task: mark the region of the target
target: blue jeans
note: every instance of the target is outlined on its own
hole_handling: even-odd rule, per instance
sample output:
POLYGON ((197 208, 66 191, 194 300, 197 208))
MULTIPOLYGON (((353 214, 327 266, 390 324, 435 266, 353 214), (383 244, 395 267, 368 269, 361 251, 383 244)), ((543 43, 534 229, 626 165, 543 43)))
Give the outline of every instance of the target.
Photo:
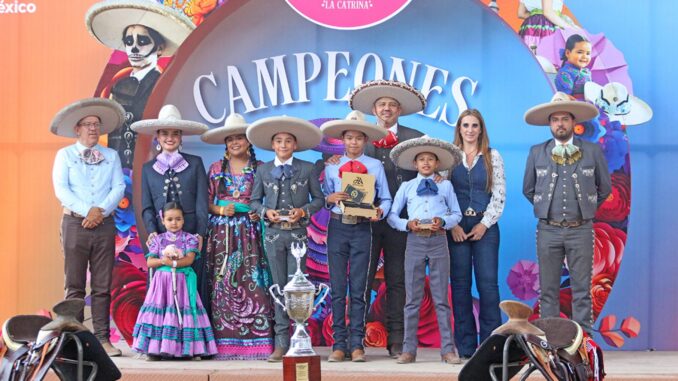
POLYGON ((367 306, 365 295, 367 284, 367 274, 370 260, 372 235, 371 227, 369 222, 360 223, 352 225, 343 223, 335 219, 330 219, 327 240, 329 274, 331 289, 331 297, 333 320, 333 335, 334 341, 333 350, 341 350, 345 352, 348 350, 363 349, 363 341, 365 334, 365 313, 367 306), (350 339, 346 324, 346 303, 347 285, 349 289, 350 303, 349 307, 350 329, 350 339), (346 273, 350 266, 350 274, 346 273))
MULTIPOLYGON (((472 284, 472 269, 475 273, 475 278, 480 300, 479 323, 480 327, 480 343, 490 336, 491 332, 501 324, 501 315, 499 310, 498 271, 498 252, 500 237, 498 225, 496 224, 487 230, 483 237, 478 241, 466 241, 459 243, 453 241, 449 232, 448 237, 451 259, 451 280, 453 304, 455 339, 460 357, 470 357, 474 353, 478 345, 478 331, 473 312, 473 302, 471 290, 472 284)), ((481 220, 483 216, 464 216, 459 225, 467 234, 481 220)))

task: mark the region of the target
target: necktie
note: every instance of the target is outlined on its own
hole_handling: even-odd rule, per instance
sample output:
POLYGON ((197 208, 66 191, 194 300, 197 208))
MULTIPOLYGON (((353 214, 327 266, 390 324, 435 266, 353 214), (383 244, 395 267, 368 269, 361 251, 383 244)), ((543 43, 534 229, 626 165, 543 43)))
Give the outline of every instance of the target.
POLYGON ((293 174, 293 169, 292 165, 286 164, 282 165, 279 165, 275 167, 271 170, 271 174, 274 178, 278 180, 282 180, 284 178, 291 178, 293 174))
POLYGON ((438 193, 438 188, 434 181, 430 179, 422 179, 419 184, 416 191, 418 196, 435 195, 439 194, 438 193))
POLYGON ((346 172, 365 174, 367 173, 367 169, 361 162, 354 160, 352 160, 347 162, 339 168, 339 177, 342 178, 343 173, 346 172))
POLYGON ((378 148, 392 148, 398 144, 398 137, 393 132, 389 130, 388 135, 385 137, 377 141, 373 142, 373 145, 378 148))
POLYGON ((100 151, 94 148, 87 148, 81 152, 80 157, 82 161, 88 165, 95 165, 99 163, 104 160, 104 156, 100 151))

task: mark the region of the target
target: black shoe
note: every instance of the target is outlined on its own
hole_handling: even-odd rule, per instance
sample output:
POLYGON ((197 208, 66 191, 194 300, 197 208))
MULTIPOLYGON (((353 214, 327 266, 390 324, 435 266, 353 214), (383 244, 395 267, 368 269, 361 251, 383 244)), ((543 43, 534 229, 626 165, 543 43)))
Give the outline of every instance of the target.
POLYGON ((389 356, 392 358, 397 359, 403 352, 403 348, 402 344, 391 344, 388 348, 389 356))

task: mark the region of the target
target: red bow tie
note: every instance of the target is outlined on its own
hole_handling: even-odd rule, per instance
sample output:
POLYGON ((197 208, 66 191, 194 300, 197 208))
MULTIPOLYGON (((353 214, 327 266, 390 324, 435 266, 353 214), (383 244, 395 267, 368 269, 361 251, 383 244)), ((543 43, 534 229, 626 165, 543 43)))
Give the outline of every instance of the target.
POLYGON ((349 172, 354 173, 365 174, 367 173, 367 169, 361 162, 353 160, 347 162, 339 168, 339 177, 342 178, 343 172, 349 172))
POLYGON ((387 149, 392 148, 398 144, 398 137, 393 132, 389 130, 387 136, 377 141, 373 141, 373 145, 378 148, 385 148, 387 149))

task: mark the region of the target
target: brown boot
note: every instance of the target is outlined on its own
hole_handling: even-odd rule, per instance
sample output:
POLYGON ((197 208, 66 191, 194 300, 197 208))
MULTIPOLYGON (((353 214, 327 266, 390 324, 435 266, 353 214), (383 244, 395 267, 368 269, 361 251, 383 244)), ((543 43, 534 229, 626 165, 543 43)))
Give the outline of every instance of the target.
POLYGON ((112 345, 109 341, 104 341, 100 343, 102 347, 105 350, 106 354, 110 357, 116 357, 121 356, 122 352, 117 348, 112 345))
POLYGON ((267 361, 270 362, 282 362, 283 358, 283 355, 286 353, 287 349, 279 347, 276 347, 273 353, 268 357, 267 361))
POLYGON ((345 358, 346 353, 342 350, 337 349, 332 352, 328 357, 327 361, 330 362, 343 362, 345 358))
POLYGON ((398 357, 397 362, 399 364, 407 364, 414 363, 416 360, 416 355, 411 353, 405 352, 404 352, 398 357))
POLYGON ((442 363, 443 362, 447 364, 462 364, 461 360, 456 353, 456 352, 452 351, 454 352, 449 352, 441 356, 442 363))
POLYGON ((353 350, 351 354, 351 361, 354 362, 364 362, 366 361, 365 357, 365 353, 363 349, 358 348, 358 349, 353 350))
POLYGON ((391 344, 388 348, 389 355, 390 357, 395 359, 399 357, 402 354, 403 348, 402 344, 391 344))

